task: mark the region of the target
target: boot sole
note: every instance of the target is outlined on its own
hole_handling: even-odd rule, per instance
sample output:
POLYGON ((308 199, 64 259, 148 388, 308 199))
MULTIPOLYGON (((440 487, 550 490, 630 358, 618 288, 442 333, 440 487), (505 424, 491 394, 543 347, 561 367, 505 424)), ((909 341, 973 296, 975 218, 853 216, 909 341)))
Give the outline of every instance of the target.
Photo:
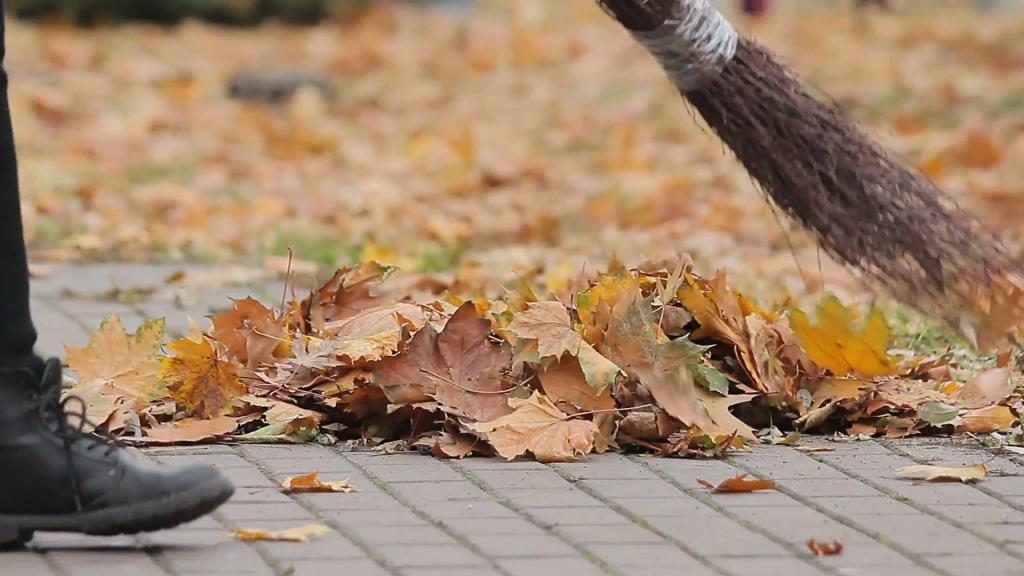
POLYGON ((213 511, 230 498, 234 492, 234 487, 226 480, 218 477, 183 492, 170 495, 159 499, 93 511, 55 515, 0 515, 0 548, 16 547, 29 541, 35 531, 70 532, 98 535, 134 534, 171 528, 196 519, 213 511))

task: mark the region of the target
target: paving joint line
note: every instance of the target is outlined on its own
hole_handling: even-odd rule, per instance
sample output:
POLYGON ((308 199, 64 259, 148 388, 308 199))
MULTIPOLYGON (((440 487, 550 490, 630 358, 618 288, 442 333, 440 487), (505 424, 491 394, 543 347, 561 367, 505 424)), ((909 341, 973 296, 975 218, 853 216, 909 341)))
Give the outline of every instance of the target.
POLYGON ((709 558, 702 555, 682 541, 655 527, 650 522, 621 505, 611 500, 587 484, 585 480, 579 480, 565 472, 556 468, 551 467, 557 474, 573 484, 576 488, 599 501, 617 513, 629 519, 635 524, 657 535, 663 539, 674 544, 678 548, 705 566, 719 574, 728 575, 728 572, 716 564, 709 558))
POLYGON ((509 499, 498 492, 490 485, 454 460, 446 460, 447 464, 464 478, 492 497, 501 505, 514 512, 528 522, 580 553, 586 560, 606 574, 613 576, 624 576, 622 572, 607 563, 585 547, 570 540, 553 531, 550 526, 540 521, 531 514, 513 503, 509 499))
POLYGON ((643 467, 671 485, 686 495, 697 500, 740 525, 746 528, 758 533, 793 553, 794 557, 810 565, 821 573, 841 575, 841 573, 837 568, 823 564, 814 557, 808 556, 804 549, 797 545, 780 538, 771 532, 744 518, 735 514, 727 508, 722 506, 696 488, 690 488, 685 486, 680 482, 666 473, 651 466, 642 460, 634 456, 629 459, 643 467))
MULTIPOLYGON (((975 531, 964 524, 946 516, 940 512, 933 512, 925 506, 926 510, 920 510, 938 518, 951 525, 967 532, 993 545, 1013 557, 1024 560, 1024 553, 1018 552, 996 539, 990 537, 986 534, 975 531)), ((1004 496, 988 488, 982 486, 977 482, 967 484, 972 488, 996 500, 1014 510, 1024 512, 1024 504, 1019 504, 1009 500, 1004 496)), ((919 464, 928 464, 928 460, 916 456, 886 442, 882 442, 881 445, 891 452, 909 459, 919 464)), ((907 502, 913 507, 918 508, 913 502, 907 502)), ((1006 476, 1010 477, 1020 477, 1018 476, 1006 476)))
MULTIPOLYGON (((926 506, 917 503, 907 498, 902 497, 890 489, 870 479, 863 475, 831 462, 825 460, 814 454, 806 455, 822 464, 842 473, 848 477, 858 481, 872 488, 895 501, 902 503, 934 519, 979 538, 988 543, 992 543, 991 539, 966 528, 962 524, 934 511, 926 506)), ((951 574, 925 559, 920 558, 921 565, 925 567, 945 575, 952 576, 951 574)), ((1003 548, 996 546, 1001 550, 1003 548)))
MULTIPOLYGON (((366 554, 369 559, 394 576, 400 576, 398 569, 387 562, 382 555, 378 553, 361 538, 346 527, 325 516, 322 511, 306 501, 289 496, 289 499, 304 509, 333 530, 341 534, 360 550, 366 554)), ((272 472, 257 458, 249 454, 241 447, 233 447, 234 453, 254 466, 268 479, 276 482, 277 475, 272 472)), ((277 574, 277 576, 289 576, 294 572, 293 567, 290 565, 277 574)), ((278 563, 277 559, 271 556, 272 568, 278 563)), ((256 550, 264 558, 265 547, 256 550)), ((220 521, 215 512, 213 516, 220 521)))
POLYGON ((398 493, 388 483, 359 463, 349 458, 342 451, 332 450, 346 461, 353 465, 357 470, 364 475, 376 486, 414 514, 440 530, 477 556, 486 561, 489 566, 504 576, 512 576, 509 572, 500 566, 495 559, 487 555, 477 546, 464 537, 453 531, 445 524, 414 505, 407 499, 398 493))

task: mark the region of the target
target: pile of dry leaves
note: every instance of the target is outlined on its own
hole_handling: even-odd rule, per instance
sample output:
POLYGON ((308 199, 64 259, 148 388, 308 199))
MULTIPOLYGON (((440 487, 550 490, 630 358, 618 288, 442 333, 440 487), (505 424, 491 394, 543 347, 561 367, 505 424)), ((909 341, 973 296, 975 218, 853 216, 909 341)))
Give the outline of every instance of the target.
POLYGON ((779 429, 900 437, 923 432, 989 433, 1013 427, 1024 405, 1013 392, 1009 353, 967 382, 961 381, 952 353, 924 357, 890 351, 890 331, 881 313, 873 310, 862 317, 833 298, 823 300, 815 320, 799 310, 766 311, 729 287, 723 274, 703 279, 687 261, 663 268, 614 270, 543 298, 525 281, 506 290, 504 298, 462 300, 452 291, 431 297, 432 286, 385 282, 393 269, 375 262, 342 269, 305 299, 296 299, 277 311, 251 298, 235 301, 233 310, 213 316, 208 331, 195 326, 188 337, 164 344, 163 321, 151 321, 129 335, 116 317, 105 322, 86 347, 67 350, 67 361, 80 379, 70 393, 86 399, 90 420, 106 431, 144 444, 230 439, 239 441, 330 442, 342 440, 428 449, 438 456, 462 457, 472 453, 513 458, 527 454, 541 461, 564 461, 612 449, 641 449, 667 455, 712 456, 760 439, 780 441, 779 429))

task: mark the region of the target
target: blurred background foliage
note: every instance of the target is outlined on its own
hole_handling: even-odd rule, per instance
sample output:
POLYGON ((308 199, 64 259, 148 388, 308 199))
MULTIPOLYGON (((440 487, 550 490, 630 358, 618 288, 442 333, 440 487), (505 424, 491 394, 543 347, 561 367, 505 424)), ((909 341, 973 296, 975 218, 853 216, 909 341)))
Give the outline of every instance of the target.
POLYGON ((9 11, 19 18, 69 21, 81 24, 94 24, 127 21, 146 21, 164 24, 172 24, 191 18, 229 25, 253 25, 270 18, 293 23, 314 23, 329 18, 345 18, 352 17, 368 7, 374 0, 8 0, 6 4, 9 11))

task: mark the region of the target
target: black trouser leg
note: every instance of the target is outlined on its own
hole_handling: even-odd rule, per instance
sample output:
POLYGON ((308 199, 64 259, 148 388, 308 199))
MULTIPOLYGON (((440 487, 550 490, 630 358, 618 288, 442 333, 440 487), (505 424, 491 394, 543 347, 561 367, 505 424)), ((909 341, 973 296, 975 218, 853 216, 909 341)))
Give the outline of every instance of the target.
MULTIPOLYGON (((30 314, 27 258, 21 219, 17 167, 10 111, 7 93, 8 89, 8 78, 5 70, 0 69, 0 364, 22 363, 31 358, 36 339, 36 333, 30 314)), ((0 13, 0 67, 5 55, 5 27, 0 13)), ((4 3, 0 0, 0 12, 4 3)))

